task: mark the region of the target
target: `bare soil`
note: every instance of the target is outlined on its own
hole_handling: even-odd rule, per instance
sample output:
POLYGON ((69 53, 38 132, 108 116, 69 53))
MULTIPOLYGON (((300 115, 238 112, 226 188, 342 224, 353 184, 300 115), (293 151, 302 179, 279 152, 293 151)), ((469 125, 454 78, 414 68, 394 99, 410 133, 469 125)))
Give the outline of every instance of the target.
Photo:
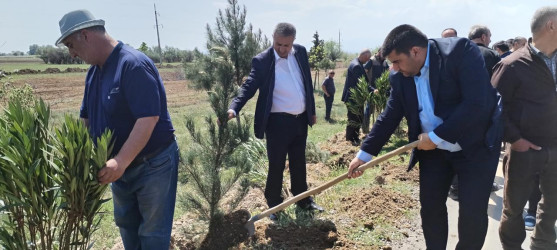
MULTIPOLYGON (((256 234, 249 238, 242 226, 248 218, 244 210, 226 215, 222 227, 223 231, 208 233, 206 223, 196 218, 194 214, 188 213, 174 222, 172 241, 172 249, 199 249, 201 245, 207 249, 358 249, 368 248, 350 237, 353 230, 363 224, 365 230, 375 230, 377 220, 387 220, 408 237, 405 242, 411 242, 415 232, 420 230, 419 222, 407 218, 404 211, 415 210, 418 206, 417 191, 410 195, 404 195, 383 187, 393 181, 403 181, 418 184, 418 170, 406 172, 406 166, 386 163, 380 165, 381 175, 369 187, 353 190, 360 195, 338 198, 339 207, 327 207, 325 212, 316 216, 311 223, 291 223, 287 225, 278 225, 265 218, 256 223, 256 234)), ((33 87, 35 94, 41 97, 50 104, 53 111, 77 111, 82 101, 85 73, 63 74, 43 74, 12 82, 16 84, 29 84, 33 87)), ((331 158, 327 163, 308 164, 308 180, 309 188, 313 188, 327 181, 326 176, 330 175, 331 168, 347 166, 359 148, 352 145, 344 140, 344 133, 339 133, 320 145, 321 149, 330 152, 331 158)), ((165 85, 169 107, 181 107, 195 105, 206 100, 204 95, 187 87, 188 83, 178 71, 167 70, 160 73, 165 85)), ((267 208, 262 189, 253 187, 240 205, 239 209, 263 211, 267 208)), ((383 245, 375 249, 390 249, 392 245, 397 249, 413 249, 402 247, 408 243, 400 243, 394 239, 386 238, 383 245)), ((123 249, 121 242, 112 249, 123 249)), ((79 69, 67 69, 68 72, 79 72, 79 69)), ((288 186, 289 177, 284 179, 288 186)))
MULTIPOLYGON (((297 223, 298 218, 289 218, 291 223, 275 223, 265 218, 255 222, 256 231, 254 236, 250 237, 239 243, 216 249, 365 249, 369 249, 369 246, 364 246, 350 236, 354 229, 363 225, 364 230, 375 230, 376 224, 382 221, 388 221, 398 230, 402 232, 403 238, 412 237, 420 227, 417 221, 407 216, 408 211, 415 211, 419 205, 418 201, 417 192, 407 195, 385 188, 384 185, 394 181, 418 182, 418 171, 406 172, 406 166, 387 163, 380 165, 382 179, 367 187, 354 190, 355 195, 339 198, 340 207, 328 208, 323 214, 319 214, 310 222, 297 223)), ((308 183, 311 188, 319 185, 326 181, 323 177, 328 176, 331 170, 329 166, 337 164, 346 165, 352 158, 358 148, 344 141, 343 134, 339 133, 322 146, 322 150, 327 150, 337 158, 325 164, 308 164, 308 183)), ((196 235, 192 233, 196 227, 190 226, 196 223, 196 218, 188 215, 179 220, 178 225, 187 225, 188 230, 175 230, 173 237, 173 249, 198 249, 202 240, 207 241, 210 235, 198 226, 196 235)), ((261 211, 267 209, 262 189, 258 188, 252 188, 241 204, 239 208, 251 210, 257 209, 261 211)), ((378 249, 400 249, 407 245, 412 239, 392 239, 388 237, 383 240, 383 245, 374 248, 378 249)), ((237 229, 237 234, 228 239, 226 234, 218 234, 218 241, 237 242, 238 236, 246 233, 241 229, 237 229)), ((236 224, 230 228, 237 228, 236 224)), ((287 177, 284 182, 289 182, 287 177)))
MULTIPOLYGON (((78 68, 68 68, 63 72, 83 72, 83 74, 47 74, 43 73, 35 76, 20 80, 13 81, 12 83, 17 86, 28 84, 33 88, 34 94, 42 98, 47 103, 48 103, 53 111, 75 111, 79 110, 83 96, 85 76, 87 74, 82 70, 78 68)), ((167 95, 167 101, 168 107, 181 107, 194 105, 206 100, 206 95, 203 94, 188 87, 189 82, 183 79, 179 73, 172 70, 168 70, 160 73, 164 83, 167 95)), ((48 69, 45 71, 57 71, 59 69, 48 69)))

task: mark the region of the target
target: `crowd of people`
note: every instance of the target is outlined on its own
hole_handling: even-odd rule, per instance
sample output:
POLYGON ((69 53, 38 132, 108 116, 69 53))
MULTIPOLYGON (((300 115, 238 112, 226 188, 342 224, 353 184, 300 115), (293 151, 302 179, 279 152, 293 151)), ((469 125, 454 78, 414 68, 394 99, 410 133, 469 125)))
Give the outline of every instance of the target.
MULTIPOLYGON (((372 52, 366 48, 349 65, 342 97, 343 102, 351 102, 350 91, 361 76, 365 78, 372 93, 376 93, 375 80, 390 67, 391 90, 386 107, 362 142, 359 135, 360 127, 355 126, 356 114, 349 111, 345 139, 362 147, 349 165, 347 176, 353 179, 364 174, 356 168, 376 157, 404 117, 408 124, 408 139, 419 143, 410 156, 409 171, 419 162, 421 219, 427 249, 447 249, 448 227, 446 202, 451 186, 458 189, 459 213, 457 249, 482 249, 487 230, 487 206, 501 152, 502 141, 506 142, 505 155, 504 207, 499 232, 503 249, 520 249, 525 237, 525 228, 533 228, 531 249, 557 249, 554 225, 557 219, 557 196, 550 195, 557 187, 557 90, 557 7, 544 7, 536 11, 531 22, 532 40, 521 37, 495 43, 493 50, 489 48, 491 32, 487 27, 476 25, 471 28, 467 38, 458 37, 456 30, 449 28, 442 31, 441 38, 428 38, 416 27, 406 24, 395 27, 386 37, 380 50, 372 57, 372 52), (531 203, 525 218, 521 215, 528 199, 531 203)), ((114 131, 115 138, 113 154, 98 175, 100 184, 112 184, 114 216, 126 249, 168 249, 175 203, 179 152, 166 102, 166 94, 162 80, 153 62, 142 53, 109 36, 104 27, 104 21, 93 17, 89 11, 77 10, 65 14, 59 22, 61 35, 56 44, 64 44, 73 57, 78 57, 91 65, 86 77, 84 94, 80 116, 95 138, 108 128, 114 131)), ((316 124, 317 120, 308 56, 305 47, 294 43, 297 29, 290 23, 278 23, 273 33, 273 45, 253 58, 251 72, 228 109, 228 119, 235 118, 245 104, 259 91, 254 120, 255 137, 266 139, 269 165, 265 193, 268 206, 273 207, 283 202, 281 191, 286 160, 288 156, 292 193, 296 195, 307 191, 305 150, 309 126, 316 124)), ((334 71, 330 71, 322 86, 326 105, 325 119, 329 121, 335 90, 334 71)), ((310 196, 297 202, 298 209, 309 211, 325 211, 310 196)), ((280 212, 270 216, 271 221, 279 218, 280 212)))

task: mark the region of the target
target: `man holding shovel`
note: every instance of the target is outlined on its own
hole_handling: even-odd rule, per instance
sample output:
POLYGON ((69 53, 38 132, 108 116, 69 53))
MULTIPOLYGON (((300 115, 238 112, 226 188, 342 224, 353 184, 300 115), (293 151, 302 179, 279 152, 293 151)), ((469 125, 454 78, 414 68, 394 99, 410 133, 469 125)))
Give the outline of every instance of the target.
POLYGON ((360 176, 363 172, 355 169, 371 159, 372 154, 376 157, 404 116, 408 123, 408 135, 410 141, 419 140, 417 150, 413 151, 410 161, 409 170, 418 162, 420 163, 420 198, 422 225, 427 249, 446 249, 448 233, 448 224, 446 203, 447 195, 453 176, 458 173, 460 194, 459 225, 459 241, 456 249, 481 249, 484 242, 488 224, 487 209, 492 184, 498 161, 500 145, 500 132, 499 112, 495 90, 491 85, 480 51, 476 45, 466 38, 456 38, 428 39, 421 31, 410 25, 401 25, 390 31, 383 44, 383 56, 391 61, 394 69, 390 76, 391 92, 385 111, 380 115, 362 145, 360 151, 350 164, 347 177, 353 178, 360 176))
MULTIPOLYGON (((307 53, 304 47, 294 43, 297 29, 290 23, 279 23, 276 27, 273 34, 273 46, 255 56, 252 61, 252 67, 250 75, 242 85, 238 95, 232 102, 228 114, 229 119, 234 118, 246 103, 250 99, 259 91, 254 120, 254 131, 257 138, 263 139, 264 134, 266 138, 269 167, 265 191, 265 197, 270 208, 284 202, 281 194, 284 168, 288 154, 291 183, 291 191, 295 195, 305 192, 308 188, 306 180, 306 167, 305 152, 308 126, 316 123, 315 107, 311 77, 307 53)), ((310 196, 297 202, 298 207, 304 210, 324 210, 314 202, 310 196)), ((278 219, 277 214, 271 214, 270 217, 273 221, 278 219)))

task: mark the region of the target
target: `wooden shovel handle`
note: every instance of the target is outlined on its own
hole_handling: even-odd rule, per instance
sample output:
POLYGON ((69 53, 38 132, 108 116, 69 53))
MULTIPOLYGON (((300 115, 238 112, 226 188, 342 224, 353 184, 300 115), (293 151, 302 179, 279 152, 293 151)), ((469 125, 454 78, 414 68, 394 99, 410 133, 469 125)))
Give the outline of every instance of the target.
MULTIPOLYGON (((321 185, 313 189, 306 191, 295 196, 274 207, 270 208, 266 210, 260 214, 253 217, 258 219, 266 217, 273 213, 280 211, 284 209, 290 205, 298 201, 314 194, 319 193, 325 190, 343 180, 348 178, 348 173, 346 173, 321 185)), ((367 169, 391 158, 392 157, 400 154, 414 148, 418 146, 418 141, 413 142, 399 148, 374 159, 360 166, 356 170, 362 171, 367 169)))

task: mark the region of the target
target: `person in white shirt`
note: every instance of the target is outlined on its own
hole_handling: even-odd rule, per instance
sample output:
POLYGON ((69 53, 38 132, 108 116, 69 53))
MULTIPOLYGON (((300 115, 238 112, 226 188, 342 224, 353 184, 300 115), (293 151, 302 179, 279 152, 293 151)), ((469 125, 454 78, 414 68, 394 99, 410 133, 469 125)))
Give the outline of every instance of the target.
MULTIPOLYGON (((316 123, 315 107, 310 69, 306 49, 302 46, 294 43, 297 29, 290 23, 280 23, 276 26, 273 36, 273 46, 264 51, 253 58, 251 73, 241 87, 238 95, 232 102, 228 111, 229 119, 236 117, 244 105, 259 91, 254 120, 254 130, 256 137, 261 139, 266 138, 269 167, 265 191, 265 197, 269 207, 273 207, 283 202, 282 191, 283 174, 287 155, 289 160, 289 169, 291 181, 291 191, 294 196, 307 191, 305 151, 308 127, 316 123)), ((312 210, 323 211, 323 208, 316 204, 310 196, 297 202, 298 207, 305 210, 312 210)), ((269 217, 273 220, 278 219, 277 214, 273 214, 269 217)))

